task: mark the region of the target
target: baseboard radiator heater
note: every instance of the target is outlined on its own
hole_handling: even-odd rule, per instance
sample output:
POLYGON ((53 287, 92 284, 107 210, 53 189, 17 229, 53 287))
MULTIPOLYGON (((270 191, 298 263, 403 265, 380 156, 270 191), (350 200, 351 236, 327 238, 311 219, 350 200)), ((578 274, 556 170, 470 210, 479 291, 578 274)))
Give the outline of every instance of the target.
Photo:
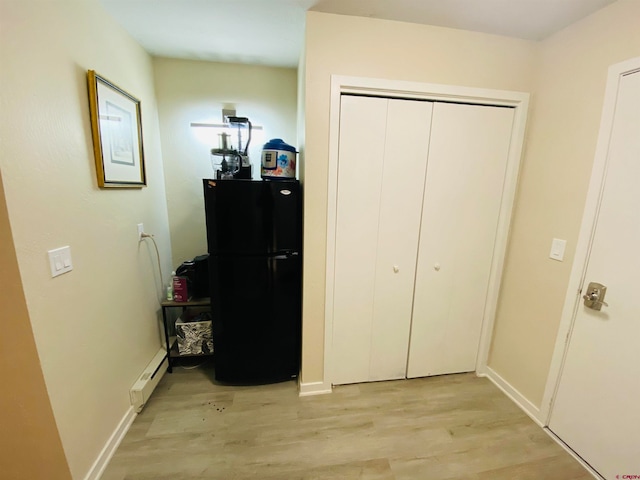
POLYGON ((168 366, 167 353, 165 349, 160 349, 142 373, 139 378, 132 387, 130 391, 130 395, 131 403, 137 413, 141 411, 149 399, 160 380, 166 372, 168 366))

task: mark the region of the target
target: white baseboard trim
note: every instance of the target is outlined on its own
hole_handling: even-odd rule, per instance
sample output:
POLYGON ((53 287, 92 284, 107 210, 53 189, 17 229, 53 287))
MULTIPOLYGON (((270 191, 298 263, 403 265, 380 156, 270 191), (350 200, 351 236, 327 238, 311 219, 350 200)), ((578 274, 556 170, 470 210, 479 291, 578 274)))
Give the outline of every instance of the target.
POLYGON ((587 463, 550 430, 546 427, 542 429, 558 444, 583 466, 595 479, 600 480, 606 480, 601 476, 587 463))
POLYGON ((299 397, 333 393, 332 392, 332 388, 330 384, 325 382, 316 382, 304 383, 300 382, 299 385, 299 397))
POLYGON ((484 371, 476 373, 478 376, 488 378, 493 383, 518 406, 537 424, 541 427, 545 426, 542 417, 540 409, 533 404, 508 382, 488 366, 486 366, 484 371))
POLYGON ((135 419, 137 415, 132 405, 127 411, 110 437, 87 474, 83 480, 99 480, 104 472, 109 462, 135 419))

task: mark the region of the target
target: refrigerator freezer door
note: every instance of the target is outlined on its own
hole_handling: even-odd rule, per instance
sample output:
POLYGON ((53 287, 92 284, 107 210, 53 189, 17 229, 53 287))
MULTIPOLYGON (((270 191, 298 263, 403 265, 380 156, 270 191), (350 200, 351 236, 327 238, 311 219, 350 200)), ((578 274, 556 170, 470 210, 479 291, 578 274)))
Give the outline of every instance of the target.
POLYGON ((301 220, 300 188, 298 180, 285 181, 215 180, 203 180, 207 229, 208 250, 211 255, 229 254, 258 255, 289 251, 300 251, 301 241, 301 220))
POLYGON ((212 300, 214 319, 213 328, 215 373, 217 381, 240 384, 263 383, 290 379, 298 374, 300 350, 301 288, 301 257, 297 254, 257 257, 210 256, 211 279, 215 296, 212 300))

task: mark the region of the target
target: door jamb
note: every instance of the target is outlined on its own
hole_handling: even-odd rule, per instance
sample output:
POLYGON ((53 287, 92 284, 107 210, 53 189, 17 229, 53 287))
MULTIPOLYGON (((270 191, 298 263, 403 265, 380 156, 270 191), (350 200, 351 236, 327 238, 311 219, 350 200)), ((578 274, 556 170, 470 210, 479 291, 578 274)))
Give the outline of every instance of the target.
POLYGON ((323 391, 330 391, 333 377, 332 353, 336 224, 337 214, 337 194, 340 100, 341 95, 347 93, 408 99, 442 101, 448 102, 510 107, 514 108, 514 121, 509 151, 492 264, 476 365, 476 372, 480 375, 487 375, 487 365, 506 250, 522 154, 529 99, 529 93, 446 85, 335 75, 331 75, 328 175, 327 234, 326 265, 324 369, 324 378, 322 384, 323 391))
POLYGON ((600 126, 590 181, 573 263, 551 363, 540 410, 540 418, 545 426, 549 425, 554 401, 559 385, 574 322, 581 301, 580 292, 585 279, 593 238, 595 234, 602 195, 605 186, 609 145, 615 112, 619 83, 622 76, 640 70, 640 56, 609 66, 600 126))

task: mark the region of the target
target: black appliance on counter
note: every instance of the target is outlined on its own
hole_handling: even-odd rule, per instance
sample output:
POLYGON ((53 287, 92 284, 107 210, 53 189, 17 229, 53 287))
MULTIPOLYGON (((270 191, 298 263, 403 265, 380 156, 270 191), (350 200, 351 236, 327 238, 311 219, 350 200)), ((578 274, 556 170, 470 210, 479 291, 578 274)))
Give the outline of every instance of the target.
POLYGON ((217 180, 203 179, 209 259, 210 290, 212 306, 215 376, 217 381, 240 384, 265 383, 281 381, 297 376, 299 370, 301 325, 301 249, 302 241, 300 184, 297 180, 260 181, 244 180, 217 180))
POLYGON ((183 262, 176 270, 176 275, 186 277, 188 281, 188 287, 189 297, 198 298, 209 297, 210 292, 209 285, 209 255, 207 254, 197 256, 192 260, 183 262))

